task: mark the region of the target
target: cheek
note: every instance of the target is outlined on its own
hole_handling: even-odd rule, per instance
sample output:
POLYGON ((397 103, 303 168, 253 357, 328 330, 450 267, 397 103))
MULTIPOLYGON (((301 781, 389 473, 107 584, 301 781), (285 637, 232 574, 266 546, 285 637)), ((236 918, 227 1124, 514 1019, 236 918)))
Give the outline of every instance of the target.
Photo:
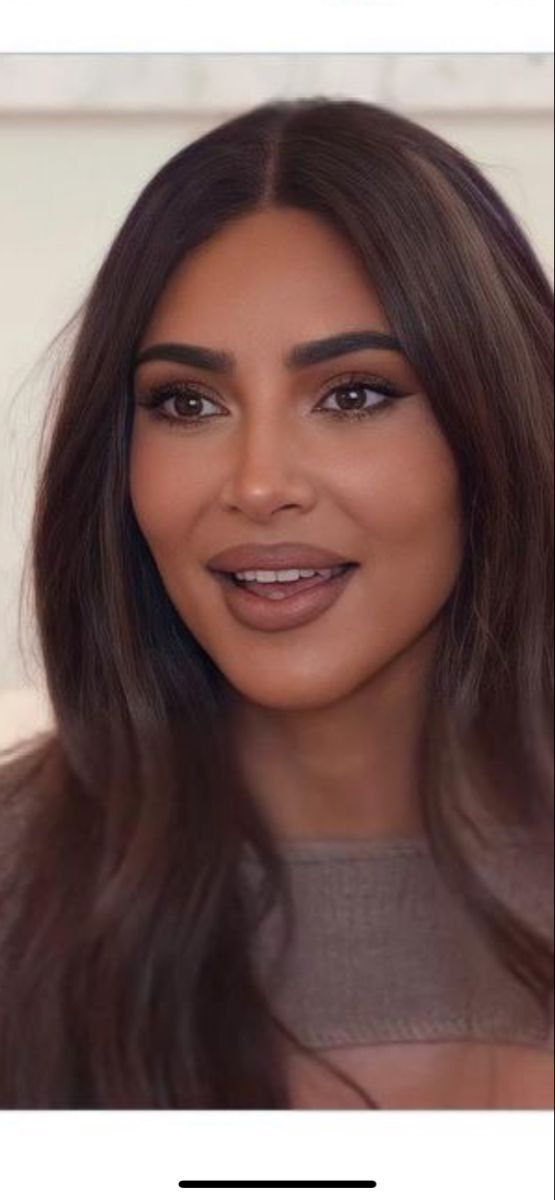
POLYGON ((180 545, 182 550, 189 529, 196 519, 203 502, 203 479, 206 488, 206 473, 202 471, 202 465, 189 460, 185 469, 182 455, 171 456, 163 439, 148 438, 139 432, 132 437, 129 460, 129 487, 132 506, 139 526, 155 557, 171 552, 174 546, 180 545))
POLYGON ((397 438, 390 451, 377 456, 370 471, 367 459, 358 471, 357 508, 359 523, 365 525, 368 534, 369 564, 377 580, 382 579, 389 599, 396 599, 408 609, 410 597, 432 605, 446 599, 456 579, 462 560, 464 539, 460 491, 457 467, 449 447, 440 431, 429 420, 407 427, 405 435, 397 438))

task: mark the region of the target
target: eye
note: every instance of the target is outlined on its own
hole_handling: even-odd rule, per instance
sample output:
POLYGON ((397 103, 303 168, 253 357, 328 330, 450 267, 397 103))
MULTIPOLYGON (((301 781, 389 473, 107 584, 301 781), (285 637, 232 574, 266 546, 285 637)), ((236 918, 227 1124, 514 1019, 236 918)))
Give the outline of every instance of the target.
POLYGON ((168 383, 152 388, 145 399, 137 402, 140 406, 152 411, 152 416, 157 419, 183 425, 189 425, 203 422, 222 413, 203 412, 203 405, 208 404, 215 405, 215 401, 211 400, 206 394, 194 385, 180 381, 173 383, 168 383), (177 415, 164 411, 163 406, 171 402, 177 407, 177 415))
POLYGON ((396 400, 401 399, 402 393, 386 381, 367 377, 350 376, 335 383, 334 387, 329 389, 324 397, 324 401, 337 398, 339 408, 325 408, 320 406, 318 410, 339 418, 354 418, 372 415, 375 410, 390 406, 396 400))
MULTIPOLYGON (((328 386, 322 399, 313 411, 340 420, 354 420, 371 416, 376 412, 392 405, 404 395, 388 381, 368 376, 351 375, 336 380, 333 387, 328 386), (338 407, 325 407, 326 402, 337 399, 338 407)), ((153 387, 142 400, 136 400, 139 406, 151 410, 153 419, 184 427, 196 426, 209 423, 213 418, 225 416, 226 412, 206 393, 205 386, 182 381, 169 382, 153 387), (172 403, 177 411, 171 412, 165 408, 172 403), (206 411, 205 405, 212 406, 216 411, 206 411)))

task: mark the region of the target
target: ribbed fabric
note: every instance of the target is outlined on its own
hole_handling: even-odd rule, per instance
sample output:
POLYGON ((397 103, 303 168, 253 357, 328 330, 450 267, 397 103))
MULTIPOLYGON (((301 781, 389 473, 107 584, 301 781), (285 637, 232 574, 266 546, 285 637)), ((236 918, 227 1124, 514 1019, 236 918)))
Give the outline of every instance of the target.
MULTIPOLYGON (((423 837, 355 841, 310 841, 278 843, 291 885, 296 923, 293 945, 282 961, 277 955, 283 930, 278 911, 271 912, 258 927, 254 945, 255 967, 274 1013, 308 1046, 317 1048, 409 1042, 477 1040, 520 1044, 553 1049, 553 1015, 540 1012, 529 992, 501 963, 459 898, 443 880, 423 837)), ((553 887, 551 858, 519 833, 508 833, 496 842, 495 852, 479 866, 498 896, 537 930, 553 938, 553 887)), ((0 841, 0 872, 12 861, 21 822, 2 822, 0 841)), ((242 864, 248 888, 257 896, 260 867, 247 850, 242 864)), ((0 920, 0 950, 9 919, 5 909, 0 920)), ((6 908, 16 908, 17 890, 15 886, 6 908)))
MULTIPOLYGON (((553 1025, 528 992, 501 963, 460 900, 441 877, 424 838, 410 837, 361 842, 280 842, 292 889, 296 922, 295 939, 283 962, 276 958, 282 927, 275 910, 260 924, 255 941, 255 966, 262 986, 276 1015, 309 1047, 325 1047, 424 1041, 477 1040, 553 1047, 553 1025)), ((549 863, 519 839, 507 836, 481 868, 499 895, 541 932, 552 933, 553 902, 549 863)), ((246 854, 245 869, 249 886, 256 888, 259 865, 246 854)))

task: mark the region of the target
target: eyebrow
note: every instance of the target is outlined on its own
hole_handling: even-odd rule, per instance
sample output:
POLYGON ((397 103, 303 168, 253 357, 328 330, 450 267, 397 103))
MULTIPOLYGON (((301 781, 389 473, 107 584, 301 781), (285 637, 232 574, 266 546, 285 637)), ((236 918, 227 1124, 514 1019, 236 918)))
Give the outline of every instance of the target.
MULTIPOLYGON (((284 359, 284 364, 287 368, 292 369, 320 363, 329 359, 362 349, 386 349, 402 354, 403 352, 400 342, 391 334, 373 330, 365 330, 339 333, 328 337, 293 346, 284 359)), ((137 355, 134 365, 135 369, 143 363, 156 360, 176 362, 220 373, 231 372, 237 364, 235 356, 228 352, 187 343, 162 343, 148 347, 137 355)))

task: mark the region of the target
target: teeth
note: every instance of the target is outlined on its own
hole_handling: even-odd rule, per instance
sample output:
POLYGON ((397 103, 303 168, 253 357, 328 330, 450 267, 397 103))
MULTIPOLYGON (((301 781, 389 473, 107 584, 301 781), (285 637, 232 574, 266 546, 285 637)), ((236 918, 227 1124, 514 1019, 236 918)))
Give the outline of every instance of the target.
POLYGON ((341 570, 341 568, 333 568, 331 569, 312 570, 310 569, 287 569, 276 571, 265 570, 238 572, 234 573, 234 577, 239 580, 262 583, 289 582, 297 581, 302 578, 310 578, 316 575, 322 576, 324 578, 330 578, 341 570))

